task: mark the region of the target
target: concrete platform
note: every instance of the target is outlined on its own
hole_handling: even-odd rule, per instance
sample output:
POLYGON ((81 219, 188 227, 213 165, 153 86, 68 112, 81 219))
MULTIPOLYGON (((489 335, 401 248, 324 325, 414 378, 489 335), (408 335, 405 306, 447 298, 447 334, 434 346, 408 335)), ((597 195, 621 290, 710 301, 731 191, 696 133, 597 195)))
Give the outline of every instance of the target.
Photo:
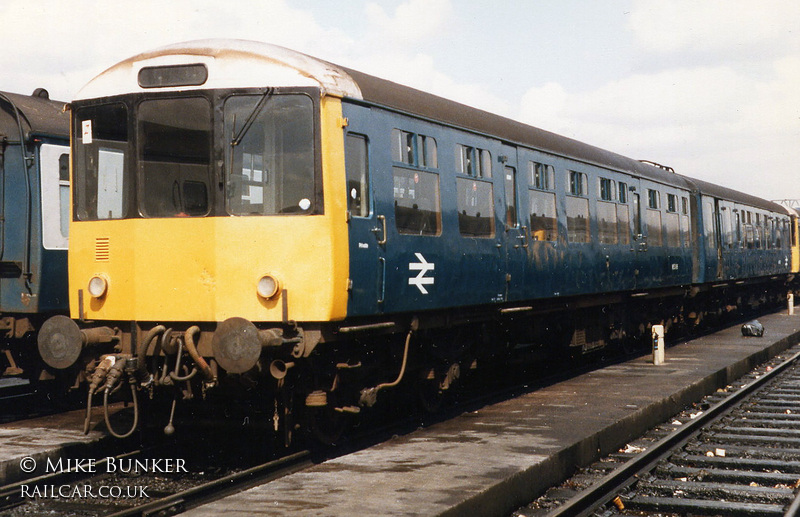
MULTIPOLYGON (((98 421, 102 422, 101 411, 95 408, 93 415, 93 429, 86 435, 82 434, 85 410, 73 411, 0 425, 0 486, 39 476, 45 473, 46 460, 62 457, 85 459, 102 457, 114 450, 115 440, 108 436, 103 425, 98 425, 98 421)), ((115 411, 121 408, 121 404, 113 406, 115 411)))
POLYGON ((460 417, 339 458, 182 514, 190 516, 350 516, 357 515, 406 516, 439 515, 502 516, 529 502, 547 487, 563 479, 576 468, 617 449, 647 429, 677 413, 688 404, 726 384, 800 340, 800 316, 774 314, 759 319, 767 329, 764 338, 743 338, 738 325, 713 335, 668 348, 664 365, 654 366, 648 356, 596 371, 460 417))

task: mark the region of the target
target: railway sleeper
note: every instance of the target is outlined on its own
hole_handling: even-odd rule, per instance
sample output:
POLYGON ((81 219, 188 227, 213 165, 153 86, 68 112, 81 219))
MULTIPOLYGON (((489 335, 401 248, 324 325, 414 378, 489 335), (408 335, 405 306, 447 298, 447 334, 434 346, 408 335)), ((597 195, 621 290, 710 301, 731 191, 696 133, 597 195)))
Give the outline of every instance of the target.
MULTIPOLYGON (((729 441, 740 444, 748 444, 771 445, 776 447, 781 447, 792 446, 800 448, 800 438, 781 436, 766 436, 762 434, 737 434, 726 432, 703 433, 702 439, 710 439, 720 441, 729 441)), ((725 430, 730 432, 730 429, 725 430)))
POLYGON ((689 481, 730 482, 739 483, 748 485, 752 483, 763 486, 772 486, 779 485, 794 486, 800 478, 797 474, 793 474, 778 472, 758 472, 708 468, 687 467, 674 465, 661 465, 656 468, 655 473, 660 476, 681 480, 685 479, 689 481))
POLYGON ((725 457, 685 454, 684 453, 672 455, 670 459, 674 464, 686 466, 719 468, 739 470, 744 469, 749 469, 761 471, 777 471, 785 473, 793 473, 800 474, 800 462, 781 460, 738 457, 725 457))
POLYGON ((625 502, 625 506, 631 510, 647 512, 652 511, 660 512, 699 515, 724 515, 730 517, 748 516, 767 517, 784 515, 784 505, 778 505, 721 501, 712 501, 697 499, 669 498, 663 497, 645 497, 637 496, 625 502))
POLYGON ((786 448, 733 445, 721 442, 694 442, 686 445, 684 449, 687 453, 694 454, 705 454, 719 450, 724 450, 726 455, 742 457, 757 458, 768 458, 795 461, 800 461, 800 448, 786 448))
POLYGON ((771 487, 755 486, 727 483, 703 482, 688 482, 666 479, 653 479, 639 482, 636 487, 638 492, 643 492, 654 497, 671 496, 692 499, 696 498, 722 500, 732 502, 736 501, 745 502, 766 502, 780 504, 790 503, 793 499, 793 489, 786 487, 771 487))
POLYGON ((720 427, 716 426, 711 429, 712 432, 718 429, 730 435, 762 435, 766 437, 771 437, 776 436, 792 438, 800 438, 800 430, 780 428, 773 428, 749 426, 744 426, 738 427, 730 426, 720 427))

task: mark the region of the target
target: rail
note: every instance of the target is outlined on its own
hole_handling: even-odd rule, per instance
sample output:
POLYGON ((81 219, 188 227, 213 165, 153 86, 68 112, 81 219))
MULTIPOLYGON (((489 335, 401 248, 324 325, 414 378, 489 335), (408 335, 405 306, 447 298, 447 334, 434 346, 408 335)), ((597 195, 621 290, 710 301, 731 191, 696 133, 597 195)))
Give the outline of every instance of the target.
MULTIPOLYGON (((546 517, 583 517, 591 515, 596 509, 610 502, 623 490, 634 483, 637 475, 653 468, 659 461, 672 454, 676 448, 687 442, 705 427, 719 419, 739 403, 773 380, 777 375, 787 370, 800 359, 800 351, 771 370, 711 407, 701 415, 680 427, 654 444, 646 450, 635 456, 588 488, 546 514, 546 517)), ((785 514, 795 516, 800 508, 800 499, 795 499, 785 514)))

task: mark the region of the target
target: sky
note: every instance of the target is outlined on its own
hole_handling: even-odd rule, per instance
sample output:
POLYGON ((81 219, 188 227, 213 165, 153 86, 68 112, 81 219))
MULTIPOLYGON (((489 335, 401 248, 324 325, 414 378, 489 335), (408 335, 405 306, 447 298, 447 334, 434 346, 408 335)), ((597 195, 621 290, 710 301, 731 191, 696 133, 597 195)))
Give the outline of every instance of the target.
POLYGON ((0 0, 1 39, 4 52, 0 54, 1 90, 27 94, 42 86, 57 100, 70 101, 84 84, 113 64, 143 51, 176 42, 210 38, 233 38, 266 41, 474 106, 634 158, 651 160, 674 168, 677 172, 770 199, 800 199, 800 1, 789 0, 205 0, 0 0))

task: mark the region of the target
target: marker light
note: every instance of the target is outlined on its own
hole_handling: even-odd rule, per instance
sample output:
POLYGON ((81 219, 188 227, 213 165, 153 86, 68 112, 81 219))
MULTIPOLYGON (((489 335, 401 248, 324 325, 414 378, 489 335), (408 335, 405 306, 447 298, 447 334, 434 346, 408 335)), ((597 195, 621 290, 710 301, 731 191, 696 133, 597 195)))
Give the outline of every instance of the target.
POLYGON ((257 294, 263 298, 267 299, 271 298, 277 294, 279 287, 278 281, 270 275, 263 275, 259 280, 257 286, 257 294))
POLYGON ((88 291, 92 297, 99 298, 105 295, 108 289, 108 283, 106 279, 100 276, 93 276, 89 282, 88 287, 88 291))

